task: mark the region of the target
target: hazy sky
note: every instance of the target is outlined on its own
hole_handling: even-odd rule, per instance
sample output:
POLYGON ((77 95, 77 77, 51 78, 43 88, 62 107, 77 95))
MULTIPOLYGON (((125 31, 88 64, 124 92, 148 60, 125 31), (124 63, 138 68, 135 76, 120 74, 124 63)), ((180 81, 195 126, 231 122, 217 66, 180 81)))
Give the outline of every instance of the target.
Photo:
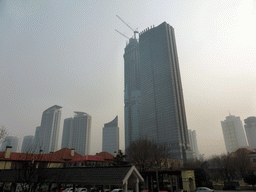
POLYGON ((36 126, 40 126, 42 112, 51 106, 56 104, 62 106, 62 115, 60 141, 62 136, 63 120, 74 115, 73 111, 82 111, 92 115, 92 146, 91 155, 101 151, 102 126, 119 115, 119 120, 121 149, 124 149, 124 86, 124 69, 123 54, 127 39, 115 32, 115 28, 131 38, 133 32, 115 16, 118 15, 129 24, 140 31, 152 25, 156 26, 165 21, 174 27, 179 59, 188 125, 189 129, 196 130, 199 149, 206 156, 226 152, 220 121, 225 119, 229 112, 233 115, 241 117, 242 121, 249 116, 256 116, 256 6, 256 2, 252 0, 161 0, 131 0, 127 1, 117 0, 102 1, 74 0, 2 0, 0 4, 0 125, 5 125, 10 134, 22 138, 26 135, 34 135, 36 126))

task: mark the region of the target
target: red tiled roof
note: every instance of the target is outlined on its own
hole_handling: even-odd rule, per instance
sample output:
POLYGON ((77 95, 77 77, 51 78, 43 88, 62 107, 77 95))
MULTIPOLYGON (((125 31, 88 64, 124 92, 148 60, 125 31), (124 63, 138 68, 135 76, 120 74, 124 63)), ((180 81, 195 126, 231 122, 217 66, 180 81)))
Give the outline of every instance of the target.
POLYGON ((98 156, 94 155, 96 156, 92 155, 85 155, 85 156, 78 158, 74 159, 68 162, 78 162, 93 161, 106 161, 100 156, 98 156))
POLYGON ((67 148, 63 148, 53 153, 43 154, 37 154, 21 153, 17 153, 11 152, 10 157, 11 158, 4 158, 5 152, 0 152, 0 161, 7 161, 5 160, 12 161, 30 161, 34 160, 35 161, 54 162, 62 162, 69 161, 73 159, 80 158, 83 156, 75 152, 73 158, 71 155, 71 150, 67 148))
POLYGON ((240 153, 241 155, 243 153, 248 154, 256 151, 252 149, 242 148, 240 148, 236 150, 235 153, 238 154, 240 153))
POLYGON ((101 156, 103 159, 108 160, 114 160, 114 156, 111 154, 107 152, 101 152, 95 155, 97 156, 101 156))
POLYGON ((74 155, 72 158, 71 153, 71 149, 67 148, 62 148, 64 149, 61 149, 51 154, 49 154, 53 156, 55 160, 63 160, 65 161, 74 159, 79 158, 80 158, 83 156, 79 154, 75 152, 74 151, 74 155))

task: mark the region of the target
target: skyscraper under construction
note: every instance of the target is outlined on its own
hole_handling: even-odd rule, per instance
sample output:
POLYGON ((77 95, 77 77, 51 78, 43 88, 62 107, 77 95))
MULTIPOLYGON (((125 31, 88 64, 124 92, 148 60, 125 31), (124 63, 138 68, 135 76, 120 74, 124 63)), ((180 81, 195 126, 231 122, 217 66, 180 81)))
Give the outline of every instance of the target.
POLYGON ((134 38, 131 38, 125 49, 124 59, 124 63, 125 83, 125 146, 128 147, 131 141, 138 139, 141 135, 140 130, 140 117, 139 112, 141 92, 140 87, 140 82, 139 59, 139 43, 135 35, 134 38))
POLYGON ((140 33, 139 42, 133 38, 126 47, 124 56, 125 64, 125 131, 126 147, 128 147, 130 142, 141 137, 147 138, 168 145, 172 158, 186 160, 191 157, 191 152, 189 142, 188 133, 183 96, 178 58, 175 39, 174 30, 170 25, 165 22, 156 27, 149 28, 140 33), (139 54, 135 56, 135 46, 139 54), (136 42, 136 47, 133 41, 136 42))

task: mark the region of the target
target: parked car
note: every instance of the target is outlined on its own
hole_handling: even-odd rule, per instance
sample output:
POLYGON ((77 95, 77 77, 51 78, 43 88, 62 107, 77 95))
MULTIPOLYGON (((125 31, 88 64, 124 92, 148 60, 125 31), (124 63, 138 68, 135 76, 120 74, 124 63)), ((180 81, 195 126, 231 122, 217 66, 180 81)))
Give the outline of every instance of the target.
POLYGON ((87 192, 87 188, 78 188, 77 187, 76 192, 87 192))
POLYGON ((110 192, 123 192, 123 189, 114 189, 110 192))
POLYGON ((104 189, 102 190, 102 189, 98 191, 100 192, 111 192, 111 190, 109 189, 104 189))
POLYGON ((214 192, 214 190, 206 187, 198 187, 196 190, 196 192, 214 192))
POLYGON ((73 188, 67 188, 63 191, 66 192, 73 192, 73 188))
POLYGON ((184 192, 183 189, 176 189, 175 192, 184 192))

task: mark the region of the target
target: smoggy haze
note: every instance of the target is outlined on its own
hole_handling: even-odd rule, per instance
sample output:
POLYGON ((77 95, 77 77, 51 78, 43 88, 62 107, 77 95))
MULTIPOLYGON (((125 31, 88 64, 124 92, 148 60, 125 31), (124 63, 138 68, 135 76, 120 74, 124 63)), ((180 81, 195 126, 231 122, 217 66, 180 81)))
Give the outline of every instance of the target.
POLYGON ((124 149, 124 108, 124 99, 123 56, 126 39, 115 31, 116 28, 130 38, 134 33, 116 17, 117 14, 133 27, 141 31, 152 25, 158 25, 165 21, 174 27, 180 66, 188 125, 189 129, 196 130, 199 149, 204 155, 219 154, 226 151, 220 122, 230 113, 241 117, 242 121, 249 116, 256 116, 256 29, 255 25, 256 15, 256 2, 252 0, 242 0, 210 1, 200 0, 194 1, 182 0, 148 1, 144 0, 136 1, 92 1, 78 0, 74 1, 64 0, 45 1, 35 0, 1 0, 0 6, 0 125, 5 125, 10 134, 21 137, 34 134, 36 126, 40 125, 43 111, 53 105, 62 105, 61 138, 64 118, 73 117, 73 111, 82 111, 92 115, 92 154, 101 151, 101 145, 102 129, 104 124, 114 119, 118 114, 121 136, 121 148, 124 149))

